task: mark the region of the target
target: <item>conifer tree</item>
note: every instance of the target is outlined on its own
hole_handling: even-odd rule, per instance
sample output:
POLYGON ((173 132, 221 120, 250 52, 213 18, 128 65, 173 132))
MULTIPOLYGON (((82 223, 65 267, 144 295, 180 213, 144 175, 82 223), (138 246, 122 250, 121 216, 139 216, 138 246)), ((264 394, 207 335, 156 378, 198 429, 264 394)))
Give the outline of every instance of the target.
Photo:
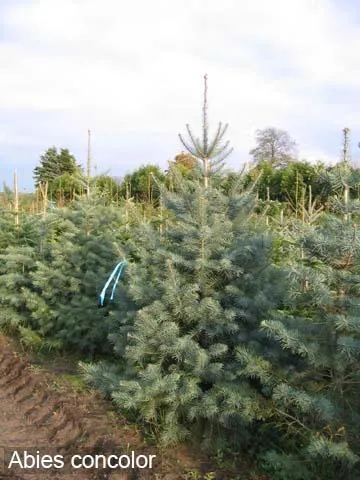
POLYGON ((56 147, 52 147, 47 149, 45 153, 40 156, 40 165, 34 168, 34 174, 35 184, 36 186, 41 182, 51 182, 56 178, 66 173, 73 174, 81 167, 76 164, 76 159, 68 150, 63 148, 58 152, 56 147))
POLYGON ((30 288, 31 284, 30 273, 36 268, 35 264, 42 233, 40 219, 34 215, 21 215, 19 224, 15 225, 12 213, 5 210, 1 212, 0 223, 0 329, 20 338, 21 342, 29 347, 39 346, 41 340, 32 329, 30 318, 22 294, 23 288, 30 288))
POLYGON ((358 192, 360 181, 360 169, 354 169, 346 162, 341 162, 334 167, 324 172, 319 175, 319 182, 322 186, 325 192, 329 197, 329 201, 332 211, 336 213, 342 212, 345 220, 349 219, 352 212, 359 212, 360 208, 360 201, 350 201, 351 197, 355 198, 355 193, 358 192))
POLYGON ((47 183, 48 187, 48 195, 57 197, 62 187, 61 183, 65 184, 65 188, 70 182, 78 191, 83 175, 82 168, 76 161, 75 157, 65 148, 61 148, 59 152, 55 146, 47 149, 40 157, 40 164, 34 168, 34 174, 35 188, 44 183, 47 183), (57 181, 58 178, 63 176, 62 181, 57 181))
POLYGON ((122 232, 123 214, 121 209, 99 205, 96 199, 84 199, 70 207, 59 210, 49 219, 47 236, 42 257, 36 263, 36 268, 31 274, 31 288, 23 288, 22 295, 31 318, 34 329, 45 338, 53 338, 61 348, 93 355, 107 352, 108 319, 108 308, 101 309, 97 308, 100 291, 120 254, 118 242, 122 240, 122 232))
POLYGON ((10 245, 15 243, 16 233, 16 229, 13 216, 8 210, 3 209, 0 213, 0 252, 5 248, 10 245))
POLYGON ((0 256, 0 303, 1 307, 0 326, 16 335, 30 347, 45 347, 70 350, 92 355, 108 352, 107 336, 109 307, 98 309, 98 297, 107 277, 121 256, 121 243, 126 242, 124 213, 122 209, 103 205, 103 200, 95 197, 74 202, 71 208, 55 209, 44 218, 32 217, 15 228, 13 222, 9 223, 14 232, 9 240, 14 244, 8 246, 4 243, 0 256))
POLYGON ((215 152, 224 152, 220 145, 224 131, 221 126, 211 148, 207 143, 207 124, 204 120, 204 149, 193 151, 204 165, 198 178, 188 179, 179 174, 175 176, 176 188, 171 192, 162 187, 164 203, 172 219, 163 235, 146 222, 132 237, 136 240, 126 254, 130 260, 122 286, 118 310, 113 312, 114 330, 110 338, 119 359, 117 376, 107 365, 82 365, 87 378, 113 398, 120 409, 135 413, 166 443, 172 443, 188 437, 191 433, 208 443, 217 442, 223 446, 228 442, 247 443, 253 422, 260 421, 269 414, 248 382, 237 382, 236 346, 243 343, 260 347, 264 337, 258 327, 268 311, 279 302, 282 287, 281 272, 271 265, 271 241, 264 233, 252 228, 248 222, 253 206, 253 198, 246 192, 239 192, 235 185, 226 196, 216 181, 206 181, 218 177, 216 168, 208 168, 215 152))
POLYGON ((18 337, 23 345, 29 348, 39 348, 41 342, 41 338, 34 330, 28 310, 22 293, 24 288, 31 288, 31 282, 30 273, 36 269, 36 250, 31 246, 8 246, 0 255, 0 329, 6 333, 18 337))
POLYGON ((267 389, 273 411, 273 421, 280 435, 286 435, 293 439, 293 443, 287 442, 267 454, 265 458, 270 472, 278 472, 279 478, 305 480, 314 478, 347 479, 357 478, 360 472, 358 427, 360 420, 360 321, 359 300, 360 232, 357 225, 348 220, 332 215, 324 218, 320 224, 302 232, 299 241, 304 254, 300 263, 293 266, 290 278, 291 289, 283 308, 262 324, 262 328, 275 343, 270 348, 272 355, 271 363, 261 354, 264 364, 260 371, 255 372, 252 356, 244 357, 244 372, 257 378, 263 389, 267 389), (295 472, 295 466, 301 466, 295 472))
MULTIPOLYGON (((116 328, 111 337, 117 356, 126 360, 127 368, 120 374, 118 386, 113 386, 112 396, 120 408, 140 412, 142 419, 160 430, 163 442, 170 443, 186 438, 194 427, 197 434, 207 439, 223 441, 229 436, 238 443, 246 437, 239 433, 246 423, 262 418, 266 413, 246 385, 236 384, 236 365, 235 348, 238 343, 260 344, 262 335, 258 331, 259 324, 268 310, 279 301, 281 282, 274 285, 279 274, 270 264, 271 241, 264 235, 252 231, 247 222, 248 204, 244 197, 227 197, 210 186, 182 184, 182 189, 175 194, 167 193, 165 203, 176 216, 176 221, 167 229, 165 239, 148 224, 139 229, 136 248, 129 253, 137 260, 127 268, 126 289, 123 285, 118 312, 113 312, 116 328)), ((96 366, 92 373, 98 377, 96 366)))

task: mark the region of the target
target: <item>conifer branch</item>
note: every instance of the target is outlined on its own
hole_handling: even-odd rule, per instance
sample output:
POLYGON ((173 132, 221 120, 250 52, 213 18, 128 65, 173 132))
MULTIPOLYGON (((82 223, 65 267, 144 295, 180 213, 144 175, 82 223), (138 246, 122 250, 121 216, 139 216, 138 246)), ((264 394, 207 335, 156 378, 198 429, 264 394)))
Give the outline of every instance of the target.
POLYGON ((312 432, 312 430, 301 422, 299 419, 277 408, 275 408, 275 410, 277 413, 290 419, 293 420, 294 423, 296 423, 307 431, 310 432, 312 432))

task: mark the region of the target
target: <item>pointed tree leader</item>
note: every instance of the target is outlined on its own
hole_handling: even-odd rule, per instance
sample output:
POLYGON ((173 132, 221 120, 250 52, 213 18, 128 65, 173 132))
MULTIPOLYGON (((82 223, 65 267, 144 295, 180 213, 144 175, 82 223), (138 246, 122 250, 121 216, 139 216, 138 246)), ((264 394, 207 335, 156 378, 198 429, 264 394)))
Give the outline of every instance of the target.
POLYGON ((190 128, 189 124, 186 124, 186 128, 189 136, 189 140, 185 140, 183 136, 179 133, 179 137, 182 143, 188 152, 202 163, 204 176, 204 187, 208 188, 210 174, 214 169, 221 168, 225 159, 232 153, 233 149, 229 147, 230 142, 226 140, 225 144, 221 144, 228 127, 228 123, 224 125, 220 122, 218 125, 217 130, 212 140, 209 142, 208 133, 207 110, 207 73, 204 76, 204 91, 203 114, 202 140, 195 138, 190 128))

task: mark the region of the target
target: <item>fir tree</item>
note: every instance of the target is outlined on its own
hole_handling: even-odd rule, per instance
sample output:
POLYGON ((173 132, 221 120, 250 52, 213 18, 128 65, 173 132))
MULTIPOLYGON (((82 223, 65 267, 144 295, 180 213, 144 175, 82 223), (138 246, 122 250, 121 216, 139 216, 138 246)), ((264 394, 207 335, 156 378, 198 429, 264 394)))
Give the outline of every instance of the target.
POLYGON ((0 325, 12 333, 20 336, 21 340, 37 347, 48 347, 75 351, 91 355, 108 352, 107 336, 109 331, 109 308, 98 309, 98 296, 109 274, 121 255, 121 243, 127 241, 124 229, 125 219, 122 209, 103 205, 96 197, 75 202, 71 208, 57 209, 49 213, 46 218, 35 220, 36 216, 21 223, 14 233, 14 245, 4 248, 0 257, 1 279, 0 277, 1 311, 0 325), (32 224, 33 232, 28 226, 32 224))
POLYGON ((358 194, 360 182, 360 169, 354 169, 346 162, 342 162, 324 172, 319 175, 319 183, 322 187, 324 192, 328 197, 328 201, 331 211, 337 213, 341 212, 343 215, 345 220, 351 217, 352 212, 359 212, 360 208, 359 198, 358 194), (351 201, 352 198, 356 197, 357 193, 357 201, 351 201))
POLYGON ((32 329, 31 322, 22 293, 24 288, 31 288, 31 273, 36 267, 36 259, 42 235, 40 219, 34 215, 21 215, 19 225, 15 225, 13 214, 3 210, 0 217, 0 329, 20 338, 21 342, 31 348, 38 347, 41 343, 41 339, 32 329))
POLYGON ((97 308, 100 291, 120 254, 118 242, 122 239, 122 231, 119 227, 123 221, 123 214, 121 210, 99 205, 96 199, 84 199, 74 204, 72 209, 62 209, 48 219, 49 225, 42 257, 36 263, 36 269, 31 273, 32 288, 23 289, 22 294, 31 317, 33 328, 45 338, 53 338, 63 349, 71 350, 93 355, 107 352, 108 319, 108 308, 101 309, 97 308))
MULTIPOLYGON (((135 413, 160 436, 164 443, 172 443, 189 437, 191 433, 209 443, 217 442, 223 446, 228 442, 247 443, 253 423, 266 418, 269 412, 256 391, 251 388, 251 382, 237 381, 238 363, 236 349, 239 344, 255 345, 260 349, 265 336, 259 330, 260 322, 279 301, 282 288, 281 273, 271 265, 271 239, 250 226, 249 219, 253 206, 253 198, 246 192, 237 192, 236 184, 225 196, 216 169, 206 167, 210 153, 219 152, 224 129, 219 128, 219 135, 210 150, 207 144, 207 131, 203 132, 205 150, 194 152, 205 162, 199 178, 187 179, 180 174, 175 175, 176 188, 172 191, 162 190, 163 200, 171 218, 163 235, 148 223, 144 224, 133 237, 136 241, 128 252, 129 263, 125 283, 120 287, 122 292, 118 312, 114 311, 115 328, 110 338, 119 361, 118 381, 101 374, 107 370, 103 365, 83 366, 88 378, 109 392, 120 409, 135 413)), ((204 131, 208 126, 204 120, 204 131)))
POLYGON ((22 293, 24 288, 31 288, 31 281, 30 274, 36 267, 35 263, 36 253, 34 248, 27 246, 8 246, 0 255, 0 328, 7 333, 19 337, 21 342, 30 347, 38 347, 41 342, 40 337, 35 334, 31 326, 31 322, 22 293))
POLYGON ((291 289, 284 309, 262 324, 262 328, 276 344, 270 348, 276 361, 264 364, 265 368, 256 373, 247 359, 243 361, 248 374, 257 374, 261 384, 268 389, 274 413, 273 420, 278 430, 293 438, 297 443, 281 445, 284 455, 272 450, 266 457, 266 463, 272 472, 279 470, 283 471, 283 478, 293 478, 310 479, 314 478, 347 479, 357 478, 360 457, 355 454, 359 451, 358 427, 360 420, 359 386, 360 374, 360 321, 359 300, 360 232, 356 224, 329 215, 321 224, 302 233, 300 240, 304 255, 300 264, 294 267, 290 278, 291 289), (291 472, 299 462, 302 466, 298 477, 292 476, 291 472))
POLYGON ((144 420, 160 429, 163 441, 169 443, 183 439, 195 427, 196 433, 214 441, 214 435, 221 441, 231 433, 236 441, 242 440, 239 433, 244 424, 267 415, 245 385, 236 385, 236 347, 239 343, 260 344, 259 325, 266 312, 280 299, 274 283, 279 273, 272 268, 269 261, 271 246, 268 238, 251 230, 246 224, 247 206, 243 197, 233 198, 226 197, 217 189, 192 184, 179 193, 166 195, 166 205, 176 216, 176 221, 167 229, 165 239, 149 225, 144 226, 138 233, 137 247, 131 254, 138 260, 127 268, 127 284, 116 315, 118 328, 111 337, 120 358, 125 357, 127 368, 122 374, 119 386, 112 394, 120 408, 139 411, 144 420), (229 431, 221 437, 220 430, 229 431))

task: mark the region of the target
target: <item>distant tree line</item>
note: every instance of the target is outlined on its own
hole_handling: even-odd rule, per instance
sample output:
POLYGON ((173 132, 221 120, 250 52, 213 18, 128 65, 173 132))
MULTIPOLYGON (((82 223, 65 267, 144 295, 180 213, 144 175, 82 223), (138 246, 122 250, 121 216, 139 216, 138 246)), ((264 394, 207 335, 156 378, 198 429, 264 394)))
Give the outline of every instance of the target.
MULTIPOLYGON (((330 208, 331 199, 343 188, 342 172, 348 172, 352 178, 349 185, 349 199, 360 199, 360 184, 357 179, 358 170, 345 162, 340 162, 334 166, 328 166, 321 162, 313 163, 297 159, 297 144, 287 132, 273 126, 256 132, 256 146, 249 151, 252 161, 245 172, 229 171, 222 174, 225 179, 223 189, 228 190, 240 176, 245 177, 245 186, 255 183, 258 201, 284 205, 293 211, 298 209, 299 204, 314 199, 325 208, 330 208), (338 186, 328 181, 331 176, 338 177, 338 186)), ((190 180, 196 177, 200 161, 195 157, 196 153, 187 151, 177 154, 174 159, 169 161, 165 170, 154 164, 145 164, 128 173, 121 179, 105 174, 94 176, 91 180, 92 188, 109 203, 117 203, 122 200, 130 200, 136 203, 158 207, 160 199, 159 185, 164 184, 173 189, 175 173, 190 180)), ((40 163, 34 170, 35 187, 47 182, 49 199, 61 206, 86 193, 86 179, 83 169, 67 148, 61 148, 59 152, 55 147, 50 147, 40 158, 40 163)), ((207 152, 204 152, 204 160, 207 152)))

